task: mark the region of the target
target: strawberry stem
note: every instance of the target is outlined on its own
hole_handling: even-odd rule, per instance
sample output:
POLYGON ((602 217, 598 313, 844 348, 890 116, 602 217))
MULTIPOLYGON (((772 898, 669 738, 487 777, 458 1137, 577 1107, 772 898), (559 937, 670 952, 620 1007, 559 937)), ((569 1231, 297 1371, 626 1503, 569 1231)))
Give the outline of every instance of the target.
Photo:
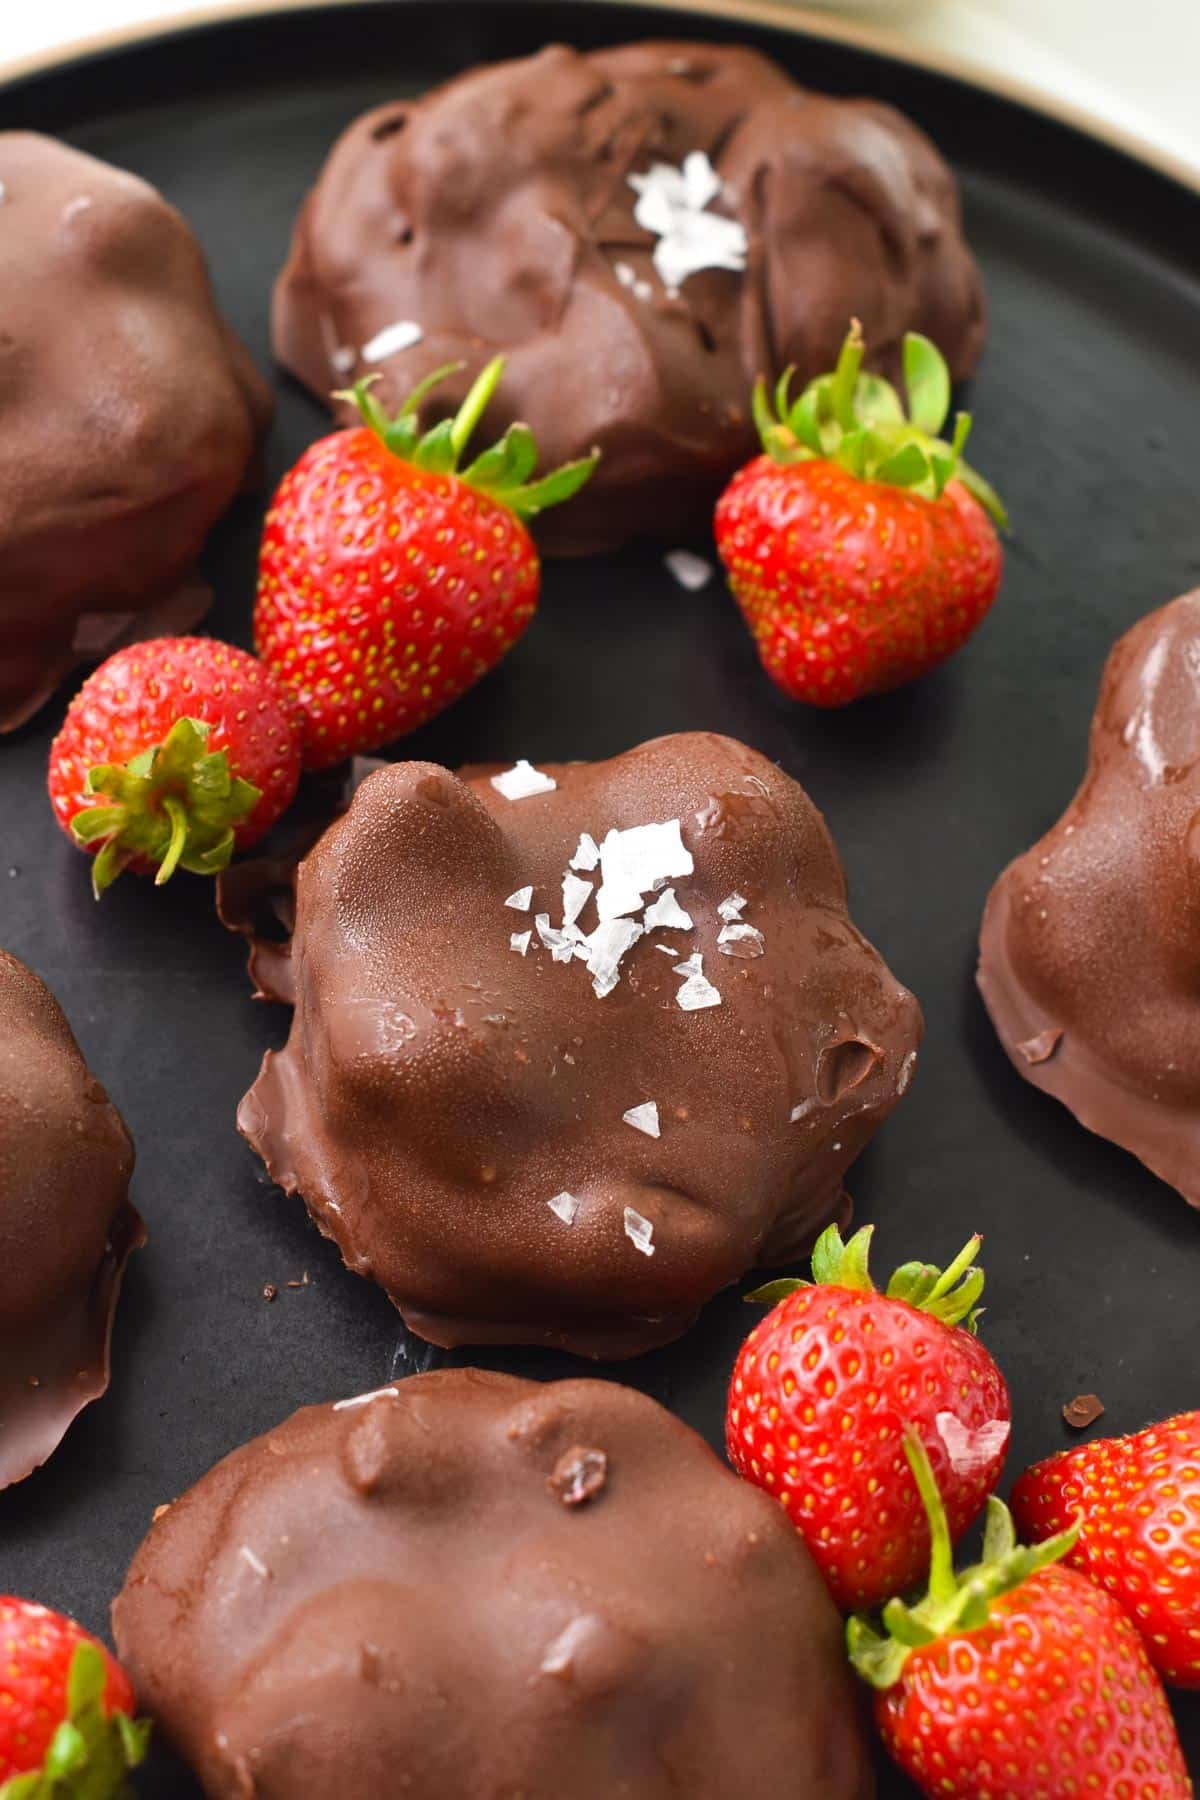
POLYGON ((205 722, 185 717, 177 720, 162 743, 148 748, 124 764, 97 765, 88 772, 85 793, 103 797, 103 804, 81 810, 71 822, 72 837, 83 847, 100 845, 92 866, 93 891, 98 899, 129 864, 138 861, 155 867, 157 884, 166 883, 179 867, 203 875, 217 874, 232 858, 236 827, 252 814, 262 795, 256 786, 232 774, 226 752, 207 750, 211 727, 205 722))
POLYGON ((928 1517, 931 1539, 931 1575, 925 1596, 910 1606, 899 1598, 889 1600, 882 1612, 882 1630, 860 1615, 849 1619, 845 1638, 852 1663, 865 1681, 882 1691, 896 1684, 911 1653, 938 1640, 981 1628, 989 1620, 992 1602, 1066 1556, 1079 1538, 1079 1524, 1037 1546, 1019 1546, 1009 1508, 995 1496, 990 1497, 982 1560, 956 1575, 945 1510, 926 1450, 914 1430, 905 1433, 905 1452, 928 1517))
POLYGON ((390 419, 371 390, 379 375, 364 377, 350 390, 339 390, 333 397, 356 405, 364 423, 397 458, 431 473, 452 475, 525 520, 572 498, 590 478, 599 460, 599 451, 565 465, 538 480, 530 481, 537 464, 537 445, 528 427, 519 421, 511 425, 500 440, 475 458, 464 471, 460 466, 471 439, 499 386, 506 365, 503 357, 493 358, 477 376, 457 412, 421 434, 418 409, 436 386, 466 366, 462 362, 443 366, 424 379, 410 394, 396 415, 390 419))
POLYGON ((150 1721, 134 1721, 121 1711, 106 1716, 103 1700, 108 1674, 102 1653, 94 1642, 79 1642, 72 1656, 67 1685, 66 1717, 57 1727, 40 1769, 12 1777, 0 1786, 0 1800, 132 1800, 132 1789, 124 1778, 144 1761, 149 1745, 150 1721))
MULTIPOLYGON (((933 1265, 914 1262, 903 1265, 894 1272, 886 1289, 887 1298, 901 1300, 950 1326, 961 1324, 975 1334, 981 1310, 978 1304, 985 1285, 984 1271, 973 1262, 983 1242, 978 1234, 972 1237, 945 1271, 933 1265)), ((863 1226, 844 1243, 838 1226, 832 1225, 819 1237, 812 1253, 812 1283, 790 1277, 766 1284, 747 1295, 749 1302, 775 1304, 799 1288, 810 1286, 837 1286, 862 1291, 877 1291, 868 1267, 874 1226, 863 1226)))
POLYGON ((792 368, 784 372, 771 399, 761 377, 753 395, 753 415, 766 453, 782 465, 816 459, 832 460, 858 478, 906 489, 935 502, 956 478, 1001 527, 1008 525, 1006 510, 992 486, 962 459, 971 424, 970 414, 957 414, 949 441, 943 435, 951 403, 951 382, 946 362, 932 341, 918 333, 907 333, 902 350, 908 411, 894 387, 880 376, 862 371, 865 347, 859 320, 853 320, 833 372, 813 379, 796 401, 791 398, 792 368))

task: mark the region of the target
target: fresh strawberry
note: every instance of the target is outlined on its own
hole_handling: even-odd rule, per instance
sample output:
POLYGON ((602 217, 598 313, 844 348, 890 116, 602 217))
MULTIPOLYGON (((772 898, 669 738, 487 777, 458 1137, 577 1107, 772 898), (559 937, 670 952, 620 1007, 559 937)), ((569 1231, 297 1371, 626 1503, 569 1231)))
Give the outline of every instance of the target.
POLYGON ((460 459, 504 372, 498 358, 481 373, 457 414, 421 436, 417 410, 435 385, 458 366, 438 370, 416 389, 396 418, 389 419, 364 380, 352 392, 365 423, 313 444, 281 483, 268 513, 261 550, 254 632, 259 652, 295 694, 303 713, 305 766, 320 769, 409 733, 461 696, 514 645, 534 616, 540 591, 540 562, 525 520, 575 495, 596 466, 594 455, 531 483, 538 455, 530 430, 518 423, 460 473, 460 459))
POLYGON ((991 487, 961 459, 971 420, 960 412, 950 441, 940 437, 950 406, 949 372, 935 345, 915 333, 906 336, 904 359, 910 414, 889 382, 860 372, 865 347, 856 321, 834 374, 815 379, 793 404, 789 371, 777 386, 773 411, 761 380, 755 395, 755 413, 765 453, 736 474, 716 507, 717 547, 767 672, 788 697, 830 708, 914 680, 959 649, 988 613, 1000 586, 1003 557, 994 522, 1005 523, 1004 509, 991 487))
POLYGON ((932 1470, 916 1438, 908 1445, 910 1464, 929 1513, 933 1546, 927 1596, 912 1607, 893 1599, 884 1610, 882 1634, 860 1617, 849 1621, 846 1640, 856 1669, 876 1690, 874 1715, 891 1756, 931 1800, 1055 1800, 1086 1795, 1092 1800, 1186 1800, 1194 1793, 1163 1688, 1129 1616, 1112 1597, 1070 1568, 1057 1566, 1074 1544, 1074 1530, 1033 1548, 1019 1548, 1008 1507, 991 1498, 982 1561, 956 1577, 948 1527, 932 1470))
POLYGON ((227 865, 234 849, 245 849, 259 839, 285 811, 295 795, 301 768, 299 723, 291 697, 268 669, 246 651, 206 638, 162 638, 116 651, 88 678, 71 705, 50 753, 48 788, 58 822, 73 840, 94 855, 93 884, 98 897, 125 868, 154 875, 160 885, 180 866, 197 874, 215 874, 227 865))
POLYGON ((819 1239, 812 1257, 813 1284, 781 1280, 750 1297, 779 1303, 751 1332, 735 1363, 726 1416, 727 1451, 735 1470, 779 1500, 809 1547, 842 1611, 871 1606, 914 1585, 928 1564, 929 1538, 925 1512, 904 1456, 905 1430, 916 1429, 943 1486, 955 1541, 966 1529, 999 1479, 1010 1433, 1010 1400, 1004 1378, 974 1333, 984 1274, 972 1264, 981 1240, 974 1237, 946 1272, 914 1262, 896 1271, 885 1294, 876 1291, 867 1268, 873 1227, 865 1227, 844 1244, 835 1225, 819 1239))
POLYGON ((1059 1453, 1025 1471, 1013 1489, 1012 1506, 1022 1533, 1038 1542, 1079 1521, 1079 1539, 1067 1560, 1118 1599, 1141 1632, 1151 1659, 1166 1680, 1182 1687, 1200 1689, 1200 1412, 1192 1411, 1125 1437, 1095 1440, 1059 1453))
POLYGON ((109 1800, 132 1793, 124 1777, 145 1758, 149 1726, 133 1721, 134 1695, 127 1676, 105 1649, 71 1620, 28 1601, 0 1595, 0 1800, 109 1800))

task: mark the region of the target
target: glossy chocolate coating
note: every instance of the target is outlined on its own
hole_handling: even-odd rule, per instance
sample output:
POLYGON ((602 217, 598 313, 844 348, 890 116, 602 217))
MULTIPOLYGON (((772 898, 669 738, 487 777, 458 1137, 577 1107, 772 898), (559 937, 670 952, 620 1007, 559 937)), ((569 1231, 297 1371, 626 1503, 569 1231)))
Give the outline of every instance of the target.
POLYGON ((795 365, 801 381, 832 368, 852 315, 861 318, 875 367, 895 375, 904 331, 918 328, 939 343, 957 380, 974 371, 986 333, 980 279, 963 237, 957 186, 937 151, 907 119, 878 102, 836 100, 797 87, 782 69, 750 50, 687 43, 647 43, 582 55, 565 47, 469 73, 417 101, 399 101, 364 115, 342 135, 304 206, 275 296, 274 339, 279 360, 322 398, 368 372, 379 373, 378 396, 393 407, 433 368, 462 358, 467 368, 439 391, 431 417, 456 403, 484 361, 502 351, 509 364, 485 425, 495 432, 518 416, 533 428, 546 467, 601 449, 604 461, 581 497, 539 522, 541 540, 553 549, 601 548, 644 534, 669 539, 703 527, 721 485, 759 448, 748 405, 755 378, 795 365), (669 293, 652 264, 657 239, 634 221, 631 177, 660 162, 679 167, 693 151, 707 154, 725 186, 722 208, 742 223, 749 244, 746 273, 705 269, 669 293), (372 364, 361 356, 378 333, 402 320, 423 328, 422 343, 372 364))
MULTIPOLYGON (((711 1296, 756 1263, 794 1259, 831 1217, 845 1215, 842 1176, 909 1083, 922 1026, 918 1005, 847 919, 844 873, 821 816, 797 784, 752 749, 716 735, 688 734, 658 739, 609 762, 552 766, 556 791, 510 802, 495 790, 485 769, 455 775, 428 762, 384 765, 299 866, 291 946, 256 942, 251 966, 262 993, 296 1006, 287 1048, 269 1054, 239 1113, 239 1126, 282 1188, 301 1194, 350 1267, 381 1282, 414 1330, 437 1344, 544 1342, 596 1357, 627 1357, 680 1335, 711 1296), (543 912, 560 921, 562 878, 582 836, 676 819, 696 869, 672 884, 695 929, 654 931, 627 952, 615 990, 599 999, 581 961, 555 962, 536 936, 524 957, 509 946, 543 912), (744 922, 762 933, 762 954, 745 960, 718 950, 719 905, 735 891, 746 898, 744 922), (700 1011, 680 1010, 675 966, 697 951, 723 1002, 700 1011), (662 1136, 642 1135, 622 1115, 653 1100, 662 1136), (640 1252, 627 1230, 627 1207, 653 1228, 653 1254, 640 1252), (560 1220, 548 1203, 564 1191, 579 1201, 573 1223, 560 1220), (505 899, 528 884, 535 890, 528 912, 513 911, 505 899)), ((597 913, 589 901, 579 926, 590 933, 597 913)))
POLYGON ((0 950, 0 1489, 24 1478, 49 1457, 78 1413, 108 1388, 110 1328, 126 1258, 145 1240, 142 1223, 127 1197, 135 1152, 119 1114, 87 1067, 63 1013, 42 981, 13 956, 0 950))
POLYGON ((1197 995, 1200 895, 1200 589, 1143 618, 1118 641, 1107 662, 1090 736, 1088 769, 1081 788, 1056 826, 1005 870, 990 894, 981 935, 979 986, 1004 1047, 1023 1078, 1062 1101, 1086 1127, 1131 1151, 1193 1205, 1200 1205, 1200 1000, 1197 995))
POLYGON ((226 1458, 158 1519, 137 1555, 113 1613, 117 1648, 143 1704, 197 1771, 211 1800, 399 1800, 675 1800, 756 1800, 765 1793, 867 1800, 874 1790, 837 1614, 802 1543, 775 1503, 731 1474, 693 1431, 645 1396, 616 1384, 586 1381, 539 1384, 467 1369, 417 1375, 366 1400, 309 1408, 226 1458))
POLYGON ((72 668, 134 638, 187 629, 206 611, 210 592, 193 576, 193 563, 210 529, 241 487, 272 408, 268 392, 239 342, 217 313, 201 251, 184 220, 146 183, 45 136, 0 132, 0 731, 11 730, 31 716, 72 668))

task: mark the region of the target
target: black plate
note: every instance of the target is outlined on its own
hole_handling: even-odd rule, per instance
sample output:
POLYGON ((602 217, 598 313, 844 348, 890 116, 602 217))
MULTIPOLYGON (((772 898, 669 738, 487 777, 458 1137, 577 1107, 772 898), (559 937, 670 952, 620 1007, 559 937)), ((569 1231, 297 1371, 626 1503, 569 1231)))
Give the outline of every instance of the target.
MULTIPOLYGON (((1200 1402, 1195 1372, 1200 1222, 1175 1195, 1016 1078, 994 1040, 972 986, 977 924, 990 881, 1057 815, 1079 777, 1098 674, 1112 639, 1140 614, 1200 581, 1200 208, 1192 195, 1082 136, 947 80, 779 30, 724 27, 645 7, 396 0, 212 26, 33 78, 0 91, 0 123, 49 130, 149 177, 190 217, 209 253, 225 309, 268 369, 268 298, 298 203, 337 131, 363 107, 425 86, 477 60, 528 52, 557 36, 588 46, 656 33, 735 38, 764 47, 812 85, 887 96, 918 117, 959 167, 993 305, 992 345, 971 398, 978 420, 973 455, 1006 494, 1015 524, 1003 599, 975 643, 938 675, 901 694, 827 717, 790 706, 768 685, 722 585, 686 596, 651 551, 549 569, 539 622, 498 673, 411 743, 412 753, 447 760, 602 757, 669 729, 715 728, 747 739, 803 781, 827 814, 847 863, 855 917, 925 1004, 929 1034, 915 1088, 853 1174, 860 1218, 877 1220, 879 1268, 912 1255, 947 1259, 976 1227, 986 1234, 990 1306, 985 1335, 1011 1380, 1016 1412, 1011 1471, 1063 1443, 1062 1401, 1095 1388, 1109 1407, 1101 1429, 1124 1430, 1200 1402)), ((362 1391, 432 1359, 406 1335, 381 1292, 347 1272, 302 1210, 272 1192, 232 1126, 236 1103, 287 1019, 251 1005, 238 945, 217 927, 204 886, 184 877, 163 895, 129 879, 95 908, 83 861, 55 831, 42 791, 47 747, 63 701, 0 750, 0 940, 48 979, 134 1131, 140 1156, 135 1190, 152 1238, 132 1267, 116 1329, 114 1389, 78 1422, 47 1469, 0 1499, 0 1586, 70 1609, 98 1630, 152 1513, 236 1445, 305 1403, 362 1391)), ((750 1316, 732 1292, 678 1345, 619 1370, 720 1442, 725 1378, 750 1316)), ((206 564, 220 596, 210 629, 247 643, 260 503, 246 504, 215 535, 206 564)), ((318 408, 284 383, 270 466, 275 478, 324 427, 318 408)), ((548 1378, 579 1365, 533 1352, 479 1359, 548 1378)), ((192 1787, 160 1755, 141 1791, 177 1799, 192 1787)), ((1200 1770, 1200 1703, 1177 1706, 1193 1769, 1200 1770)), ((885 1795, 911 1791, 887 1774, 885 1795)))

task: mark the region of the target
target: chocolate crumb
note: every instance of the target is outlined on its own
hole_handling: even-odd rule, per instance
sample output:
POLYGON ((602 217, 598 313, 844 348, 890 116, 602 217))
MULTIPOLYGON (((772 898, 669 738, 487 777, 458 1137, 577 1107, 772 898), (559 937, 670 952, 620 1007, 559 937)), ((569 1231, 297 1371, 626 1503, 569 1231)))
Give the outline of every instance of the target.
POLYGON ((1096 1394, 1078 1395, 1062 1407, 1062 1415, 1067 1425, 1074 1429, 1083 1430, 1098 1420, 1105 1412, 1105 1406, 1096 1394))
POLYGON ((600 1450, 576 1446, 561 1454, 547 1485, 565 1506, 577 1506, 595 1497, 604 1487, 607 1477, 607 1454, 600 1450))
POLYGON ((268 1283, 263 1286, 262 1295, 263 1299, 268 1302, 272 1302, 278 1297, 278 1287, 272 1283, 268 1283))

